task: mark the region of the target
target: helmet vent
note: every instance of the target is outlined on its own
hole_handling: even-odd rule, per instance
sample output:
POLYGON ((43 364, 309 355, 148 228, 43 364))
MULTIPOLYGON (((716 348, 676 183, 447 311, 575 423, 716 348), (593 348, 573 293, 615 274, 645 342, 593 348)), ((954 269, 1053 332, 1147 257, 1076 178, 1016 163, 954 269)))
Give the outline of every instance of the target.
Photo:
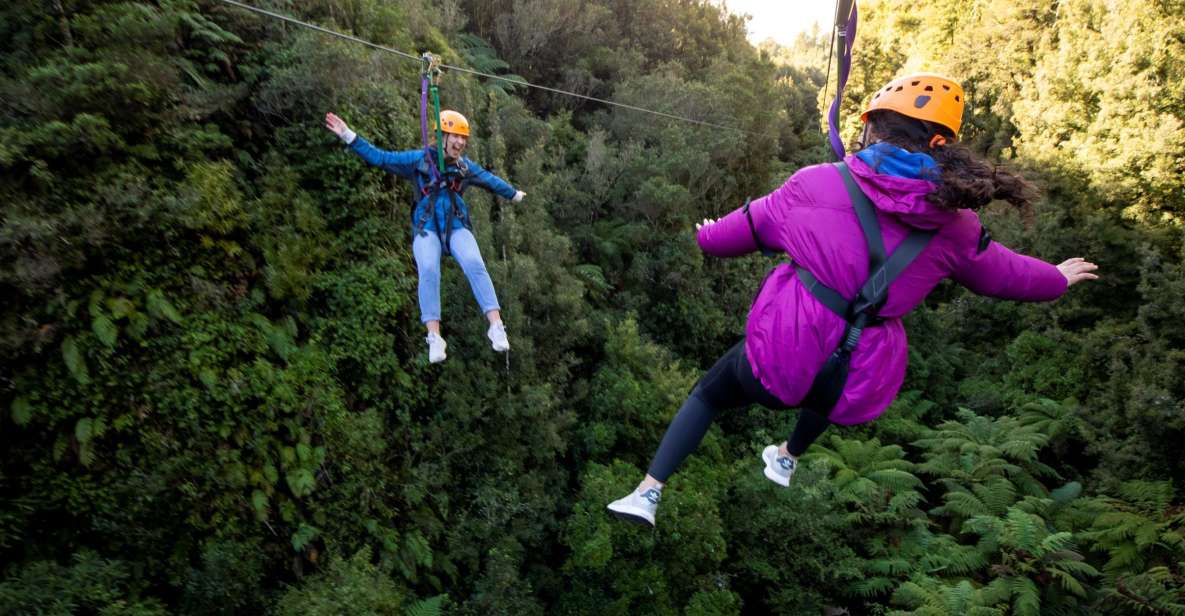
POLYGON ((923 89, 928 92, 929 92, 933 91, 933 87, 928 85, 923 89))
POLYGON ((944 90, 949 91, 951 90, 950 86, 945 84, 942 86, 944 90))
POLYGON ((911 86, 915 86, 919 85, 920 81, 912 81, 911 84, 911 86))
POLYGON ((903 90, 903 86, 899 86, 893 91, 897 91, 898 92, 903 90))
POLYGON ((960 97, 957 95, 956 94, 954 98, 956 102, 958 102, 960 101, 960 97))

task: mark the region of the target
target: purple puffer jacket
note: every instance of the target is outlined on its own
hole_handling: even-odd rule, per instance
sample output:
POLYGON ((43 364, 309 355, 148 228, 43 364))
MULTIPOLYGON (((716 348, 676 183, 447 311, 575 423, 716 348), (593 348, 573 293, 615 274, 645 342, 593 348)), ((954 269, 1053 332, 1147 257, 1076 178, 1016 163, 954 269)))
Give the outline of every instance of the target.
MULTIPOLYGON (((908 358, 906 334, 900 318, 919 304, 940 281, 948 277, 978 294, 1011 300, 1042 301, 1057 299, 1067 288, 1066 278, 1052 264, 1013 252, 995 241, 978 253, 981 223, 972 210, 945 211, 930 204, 923 197, 934 189, 932 182, 877 173, 855 155, 845 159, 858 185, 875 206, 887 254, 891 254, 911 228, 938 230, 926 248, 890 286, 887 301, 878 314, 888 320, 865 330, 852 356, 847 384, 829 419, 838 424, 851 425, 874 420, 889 406, 903 383, 908 358)), ((762 245, 784 252, 823 283, 851 299, 867 278, 869 261, 866 242, 838 171, 829 164, 803 168, 774 192, 749 204, 755 228, 762 245)), ((792 264, 780 264, 767 276, 750 309, 746 330, 746 353, 755 375, 768 390, 788 405, 798 404, 807 393, 819 368, 837 347, 846 325, 842 319, 819 302, 798 280, 792 264)), ((757 249, 743 210, 737 210, 700 229, 697 238, 703 251, 719 257, 739 256, 757 249)))

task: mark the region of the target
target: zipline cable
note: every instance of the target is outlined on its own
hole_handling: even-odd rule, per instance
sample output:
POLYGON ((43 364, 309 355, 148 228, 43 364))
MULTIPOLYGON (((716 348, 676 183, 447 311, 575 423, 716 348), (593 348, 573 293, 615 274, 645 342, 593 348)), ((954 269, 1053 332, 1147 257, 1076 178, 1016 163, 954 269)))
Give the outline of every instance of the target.
MULTIPOLYGON (((753 132, 733 126, 729 126, 654 110, 532 83, 526 81, 485 73, 467 68, 440 63, 440 67, 460 72, 502 81, 509 83, 623 108, 699 125, 745 133, 753 132)), ((408 59, 420 62, 419 56, 368 41, 357 37, 305 22, 288 16, 233 0, 219 0, 222 2, 246 10, 267 16, 333 36, 358 43, 408 59)))

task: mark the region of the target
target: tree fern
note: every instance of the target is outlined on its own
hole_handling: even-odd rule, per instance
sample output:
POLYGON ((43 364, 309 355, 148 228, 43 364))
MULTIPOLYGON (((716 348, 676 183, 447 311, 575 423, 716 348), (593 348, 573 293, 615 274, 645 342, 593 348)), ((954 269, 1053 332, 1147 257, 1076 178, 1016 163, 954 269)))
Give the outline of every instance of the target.
POLYGON ((850 523, 864 525, 882 523, 899 525, 914 519, 912 508, 923 500, 918 490, 923 482, 912 472, 914 465, 905 459, 903 449, 895 445, 883 445, 876 439, 867 440, 849 439, 833 436, 824 444, 816 444, 804 458, 806 462, 825 462, 832 470, 832 482, 838 490, 838 498, 850 507, 850 523))
POLYGON ((992 509, 974 493, 962 487, 959 487, 943 495, 944 505, 934 509, 932 513, 938 515, 952 515, 967 518, 982 515, 988 515, 993 513, 992 509))
POLYGON ((1102 512, 1096 514, 1089 530, 1079 533, 1081 537, 1092 544, 1092 550, 1107 553, 1108 559, 1103 570, 1113 576, 1139 573, 1150 565, 1167 565, 1185 558, 1185 514, 1170 508, 1172 490, 1170 482, 1132 481, 1121 488, 1125 501, 1101 496, 1092 502, 1102 512))
POLYGON ((1018 418, 1020 425, 1031 428, 1037 432, 1047 435, 1051 439, 1056 439, 1064 435, 1072 430, 1076 421, 1075 411, 1077 404, 1064 404, 1045 398, 1041 398, 1035 401, 1023 405, 1019 410, 1018 418))
POLYGON ((1009 579, 1008 584, 1012 596, 1014 612, 1017 616, 1040 616, 1041 610, 1041 601, 1040 592, 1036 584, 1030 579, 1023 577, 1014 577, 1009 579))
POLYGON ((897 584, 897 580, 891 577, 877 576, 862 579, 853 584, 850 590, 851 594, 866 599, 870 599, 889 592, 893 590, 897 584))
POLYGON ((1006 517, 1001 538, 1001 543, 1012 550, 1034 554, 1042 553, 1042 542, 1046 537, 1045 522, 1038 516, 1015 509, 1010 509, 1006 517))
MULTIPOLYGON (((917 467, 920 472, 935 476, 952 492, 971 491, 991 510, 999 512, 1014 502, 1016 494, 1038 496, 1046 496, 1046 490, 1040 478, 1058 476, 1054 470, 1037 460, 1037 453, 1049 438, 1030 427, 1024 426, 1014 417, 986 418, 961 409, 958 421, 947 421, 913 444, 924 449, 925 461, 917 467)), ((959 504, 966 506, 963 515, 984 512, 962 496, 961 500, 950 512, 957 513, 959 504)), ((934 513, 947 513, 948 509, 938 509, 934 513)))
POLYGON ((988 562, 981 551, 974 546, 959 544, 954 537, 947 535, 941 535, 935 540, 927 544, 921 558, 921 565, 927 573, 940 573, 959 575, 966 575, 983 569, 988 562))
POLYGON ((1185 616, 1185 580, 1179 572, 1185 571, 1185 562, 1178 562, 1175 567, 1176 573, 1168 567, 1154 567, 1140 574, 1129 576, 1122 576, 1116 579, 1114 587, 1108 587, 1103 590, 1099 606, 1104 614, 1122 615, 1139 614, 1185 616))
POLYGON ((518 74, 502 73, 510 68, 509 64, 497 56, 497 52, 483 39, 473 34, 463 33, 457 36, 460 50, 469 65, 475 70, 483 73, 497 75, 503 79, 491 79, 485 84, 488 89, 498 91, 505 94, 518 90, 526 80, 518 74))
POLYGON ((418 601, 414 604, 408 607, 406 611, 406 616, 440 616, 444 613, 443 609, 449 595, 445 594, 418 601))
POLYGON ((892 596, 893 602, 911 608, 907 611, 894 611, 889 613, 901 616, 1002 616, 1006 613, 983 587, 977 587, 968 580, 963 580, 953 584, 948 584, 934 578, 924 577, 903 583, 892 596))

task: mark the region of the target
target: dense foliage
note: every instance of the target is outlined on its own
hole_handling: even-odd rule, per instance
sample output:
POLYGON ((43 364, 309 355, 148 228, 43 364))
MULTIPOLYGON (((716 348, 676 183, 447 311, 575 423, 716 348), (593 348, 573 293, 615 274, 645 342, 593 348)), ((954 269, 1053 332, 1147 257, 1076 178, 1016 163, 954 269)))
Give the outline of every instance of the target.
POLYGON ((1029 213, 993 205, 984 216, 997 239, 1050 261, 1086 255, 1104 275, 1051 305, 993 302, 945 285, 907 320, 913 352, 905 391, 880 422, 825 434, 788 491, 763 479, 757 452, 789 431, 794 416, 757 409, 727 415, 669 485, 655 532, 610 520, 603 506, 635 484, 689 385, 740 333, 747 305, 770 259, 709 260, 694 246, 692 224, 771 190, 797 167, 829 159, 820 125, 827 39, 805 35, 794 48, 750 47, 741 21, 703 0, 271 0, 256 3, 401 50, 433 50, 450 63, 737 127, 738 132, 690 125, 501 82, 447 74, 443 102, 468 114, 476 130, 470 154, 529 193, 519 205, 473 193, 476 232, 498 289, 513 346, 508 361, 490 351, 466 281, 454 265, 443 268, 447 363, 427 365, 406 228, 411 188, 347 154, 320 121, 332 109, 381 148, 413 148, 419 140, 417 64, 209 0, 12 0, 0 7, 0 562, 0 614, 842 614, 1185 614, 1185 521, 1180 444, 1185 436, 1185 192, 1185 5, 1179 0, 996 0, 865 3, 842 130, 856 136, 855 112, 871 90, 903 70, 937 70, 964 80, 970 102, 964 140, 1038 181, 1047 196, 1029 213))

